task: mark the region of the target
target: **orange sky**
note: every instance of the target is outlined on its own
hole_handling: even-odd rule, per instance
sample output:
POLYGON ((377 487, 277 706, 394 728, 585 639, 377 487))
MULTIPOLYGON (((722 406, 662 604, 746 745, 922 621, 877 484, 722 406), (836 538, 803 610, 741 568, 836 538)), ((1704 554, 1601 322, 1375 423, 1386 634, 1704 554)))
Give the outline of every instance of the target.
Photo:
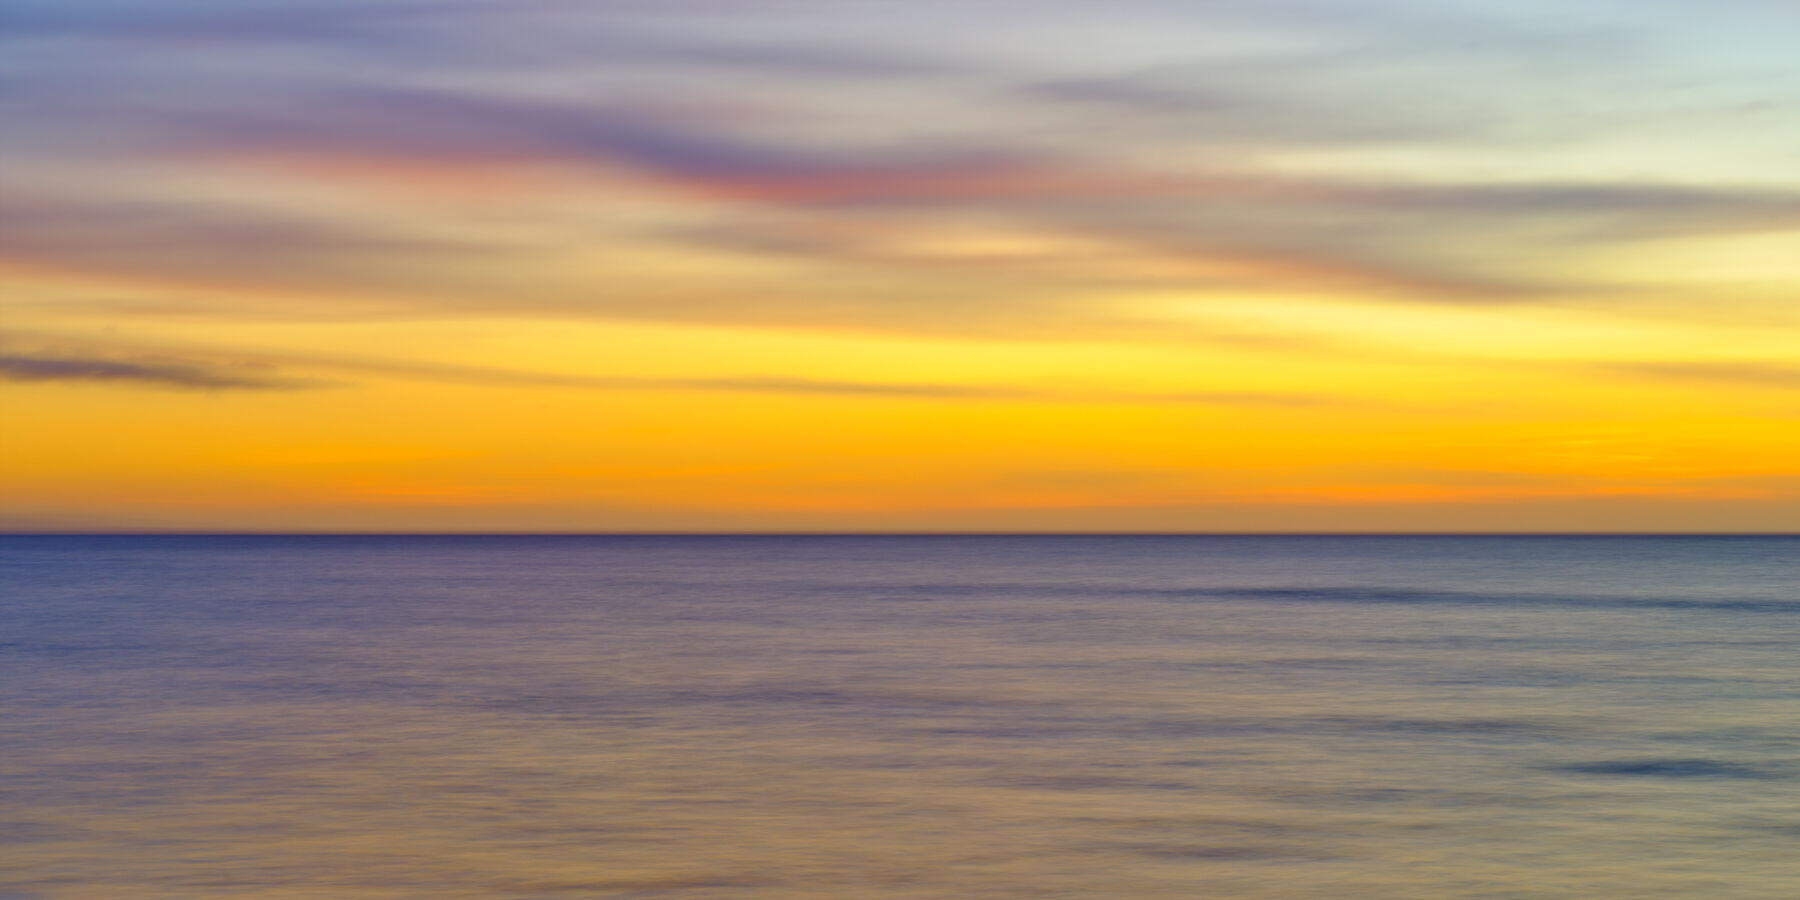
POLYGON ((1800 531, 1800 118, 1792 115, 1800 18, 1770 3, 1724 0, 1699 19, 1683 4, 1434 2, 1037 3, 600 2, 188 2, 150 13, 119 1, 27 2, 0 58, 23 86, 9 95, 0 191, 0 527, 8 530, 515 531, 1800 531))

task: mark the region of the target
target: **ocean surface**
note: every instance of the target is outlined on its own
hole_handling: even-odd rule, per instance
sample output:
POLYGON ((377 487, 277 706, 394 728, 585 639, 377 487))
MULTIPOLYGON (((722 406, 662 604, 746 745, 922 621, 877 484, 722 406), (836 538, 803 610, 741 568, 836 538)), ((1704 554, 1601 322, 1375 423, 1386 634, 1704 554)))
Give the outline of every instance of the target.
POLYGON ((697 900, 1284 900, 1800 898, 1800 539, 1739 537, 13 537, 0 549, 0 900, 388 900, 634 898, 697 900))

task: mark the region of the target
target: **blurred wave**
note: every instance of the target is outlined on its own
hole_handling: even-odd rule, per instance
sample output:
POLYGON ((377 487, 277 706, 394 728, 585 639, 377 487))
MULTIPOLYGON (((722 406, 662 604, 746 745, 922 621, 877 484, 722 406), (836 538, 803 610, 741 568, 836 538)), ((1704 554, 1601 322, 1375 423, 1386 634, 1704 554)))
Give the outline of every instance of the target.
POLYGON ((0 537, 0 789, 0 898, 246 898, 1068 898, 1787 898, 1800 893, 1791 865, 1799 723, 1800 540, 1780 538, 885 537, 0 537))

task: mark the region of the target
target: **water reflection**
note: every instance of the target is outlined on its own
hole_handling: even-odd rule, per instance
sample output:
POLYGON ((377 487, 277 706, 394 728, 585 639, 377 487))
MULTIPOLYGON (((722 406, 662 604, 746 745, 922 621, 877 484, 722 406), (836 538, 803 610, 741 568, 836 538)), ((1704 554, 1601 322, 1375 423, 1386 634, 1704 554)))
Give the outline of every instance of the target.
POLYGON ((1794 542, 1710 557, 1704 545, 1663 549, 1660 578, 1644 578, 1641 546, 1588 542, 1552 555, 1502 539, 1471 542, 1199 539, 539 540, 64 539, 13 540, 5 551, 19 590, 5 608, 7 716, 0 772, 11 798, 0 831, 8 898, 769 898, 1739 898, 1792 898, 1800 886, 1786 870, 1800 816, 1793 801, 1795 618, 1778 609, 1794 542), (1539 595, 1609 596, 1606 604, 1419 600, 1437 591, 1465 598, 1503 570, 1539 595))

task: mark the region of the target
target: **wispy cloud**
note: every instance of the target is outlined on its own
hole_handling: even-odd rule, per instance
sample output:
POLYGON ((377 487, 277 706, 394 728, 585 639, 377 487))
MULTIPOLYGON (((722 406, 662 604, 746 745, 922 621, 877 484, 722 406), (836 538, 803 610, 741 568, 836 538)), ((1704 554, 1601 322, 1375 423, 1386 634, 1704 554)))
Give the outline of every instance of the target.
MULTIPOLYGON (((1020 55, 974 27, 927 45, 950 5, 860 15, 894 26, 845 38, 846 12, 826 4, 475 2, 190 3, 159 10, 111 2, 30 0, 16 11, 8 45, 32 75, 5 89, 19 189, 0 216, 0 238, 13 258, 67 269, 173 281, 408 299, 420 313, 465 310, 990 333, 1092 327, 1119 291, 1280 292, 1462 304, 1530 301, 1612 289, 1582 265, 1587 255, 1639 240, 1800 230, 1800 193, 1789 187, 1683 183, 1662 172, 1617 177, 1505 170, 1503 182, 1403 166, 1334 168, 1336 154, 1388 151, 1411 155, 1503 149, 1525 155, 1611 138, 1616 97, 1653 105, 1669 86, 1635 91, 1659 61, 1631 24, 1595 29, 1456 7, 1427 12, 1399 4, 1224 2, 1200 10, 1141 0, 1123 17, 1058 5, 1059 19, 1017 24, 1063 40, 1084 24, 1144 51, 1020 55), (410 172, 449 182, 509 173, 556 173, 466 214, 481 226, 447 238, 442 209, 400 197, 335 213, 293 187, 316 182, 342 196, 410 172), (616 266, 570 275, 561 260, 644 249, 693 257, 697 265, 635 281, 616 266), (123 173, 154 163, 156 176, 213 181, 186 196, 121 196, 120 182, 67 178, 72 167, 123 173), (984 231, 1044 237, 1040 253, 966 253, 984 231), (621 193, 666 211, 642 217, 568 214, 571 205, 610 210, 621 193), (748 258, 789 272, 762 282, 719 273, 748 258), (1208 26, 1245 37, 1243 42, 1169 39, 1208 26), (131 44, 132 53, 96 53, 96 42, 131 44), (199 39, 220 52, 186 52, 199 39)), ((1018 17, 1011 2, 958 8, 979 23, 1018 17)))
POLYGON ((65 356, 46 356, 6 353, 0 355, 0 380, 19 382, 99 382, 113 384, 167 388, 235 390, 288 390, 326 386, 324 382, 276 375, 251 370, 181 361, 65 356))
POLYGON ((1602 366, 1607 370, 1630 375, 1666 379, 1721 383, 1734 385, 1778 389, 1800 389, 1800 365, 1781 363, 1743 362, 1666 361, 1656 362, 1614 363, 1602 366))
POLYGON ((1330 395, 1271 391, 1264 392, 1248 391, 1205 391, 1158 394, 1121 395, 1121 399, 1134 396, 1139 402, 1254 407, 1267 407, 1279 409, 1301 409, 1343 405, 1347 402, 1344 398, 1330 395))
POLYGON ((55 338, 15 333, 0 338, 32 349, 0 352, 0 379, 18 381, 99 381, 123 386, 276 389, 348 386, 354 378, 373 376, 487 386, 618 391, 679 391, 901 400, 964 401, 1099 405, 1164 404, 1295 409, 1341 405, 1351 401, 1331 395, 1278 391, 1126 391, 997 383, 889 381, 769 374, 663 377, 553 372, 447 362, 193 346, 146 346, 129 341, 55 338), (330 377, 307 377, 285 374, 293 371, 317 373, 330 377))

